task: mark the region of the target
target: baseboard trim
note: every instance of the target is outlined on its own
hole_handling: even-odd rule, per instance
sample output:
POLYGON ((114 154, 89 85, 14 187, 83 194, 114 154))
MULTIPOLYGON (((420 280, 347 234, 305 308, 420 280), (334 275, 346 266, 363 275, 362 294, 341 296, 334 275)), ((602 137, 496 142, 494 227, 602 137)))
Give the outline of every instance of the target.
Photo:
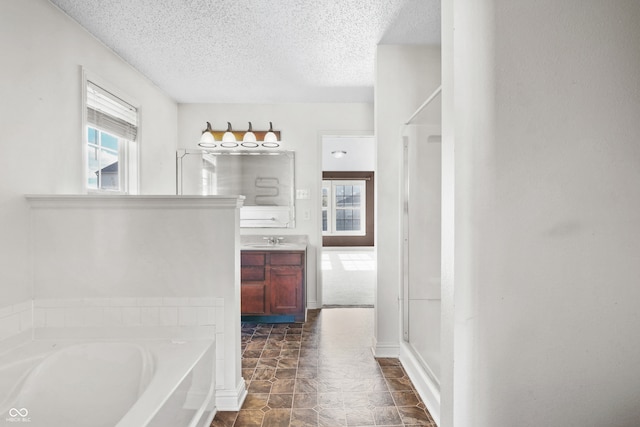
POLYGON ((404 369, 414 385, 418 393, 425 404, 427 409, 438 426, 440 425, 440 387, 430 374, 421 364, 410 345, 403 341, 400 346, 400 361, 404 369))
POLYGON ((242 380, 236 389, 219 389, 215 391, 215 395, 216 411, 239 411, 241 408, 247 395, 246 385, 244 379, 242 380))
POLYGON ((321 308, 325 309, 340 308, 374 308, 374 305, 368 304, 326 304, 321 308))
POLYGON ((384 343, 378 342, 374 336, 372 340, 373 341, 371 349, 374 357, 379 358, 398 358, 399 354, 399 347, 398 343, 384 343))
POLYGON ((316 301, 308 301, 307 304, 307 309, 320 309, 322 308, 322 304, 320 304, 316 301))

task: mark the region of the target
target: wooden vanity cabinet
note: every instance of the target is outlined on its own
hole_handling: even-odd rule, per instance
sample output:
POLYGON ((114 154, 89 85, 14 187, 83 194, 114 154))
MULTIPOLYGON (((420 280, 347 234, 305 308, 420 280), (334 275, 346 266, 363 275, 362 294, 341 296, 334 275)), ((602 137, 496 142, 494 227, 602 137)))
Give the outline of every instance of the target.
POLYGON ((293 315, 296 322, 304 322, 306 310, 305 303, 305 251, 250 251, 242 250, 241 255, 241 309, 242 315, 293 315))

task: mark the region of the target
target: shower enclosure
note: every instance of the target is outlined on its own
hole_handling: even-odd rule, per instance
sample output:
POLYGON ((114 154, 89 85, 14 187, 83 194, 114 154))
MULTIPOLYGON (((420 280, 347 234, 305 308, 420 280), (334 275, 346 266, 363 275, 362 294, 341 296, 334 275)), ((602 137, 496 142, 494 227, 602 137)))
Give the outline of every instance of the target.
POLYGON ((402 329, 404 342, 403 346, 404 354, 417 365, 425 386, 436 390, 430 395, 439 396, 440 378, 440 357, 441 255, 441 142, 439 126, 417 125, 406 125, 402 136, 404 152, 403 161, 403 244, 402 329))

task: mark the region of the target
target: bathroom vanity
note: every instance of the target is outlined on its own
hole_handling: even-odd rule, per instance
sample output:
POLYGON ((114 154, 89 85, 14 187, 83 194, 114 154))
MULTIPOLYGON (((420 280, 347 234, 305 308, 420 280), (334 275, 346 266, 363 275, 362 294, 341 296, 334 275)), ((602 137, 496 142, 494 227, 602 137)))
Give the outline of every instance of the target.
POLYGON ((305 294, 306 280, 306 243, 294 242, 278 243, 277 240, 271 243, 258 243, 243 242, 241 252, 241 312, 243 316, 271 316, 275 320, 277 316, 283 319, 291 318, 295 322, 304 322, 306 315, 306 298, 305 294))

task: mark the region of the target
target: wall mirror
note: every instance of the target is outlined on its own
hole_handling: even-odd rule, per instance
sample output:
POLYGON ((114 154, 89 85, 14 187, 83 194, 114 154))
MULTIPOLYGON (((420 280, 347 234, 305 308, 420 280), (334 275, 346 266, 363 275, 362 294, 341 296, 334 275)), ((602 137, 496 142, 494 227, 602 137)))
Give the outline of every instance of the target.
POLYGON ((241 209, 240 226, 258 228, 295 228, 295 220, 294 151, 211 151, 182 149, 177 151, 177 163, 176 192, 180 195, 242 195, 246 198, 241 209))

